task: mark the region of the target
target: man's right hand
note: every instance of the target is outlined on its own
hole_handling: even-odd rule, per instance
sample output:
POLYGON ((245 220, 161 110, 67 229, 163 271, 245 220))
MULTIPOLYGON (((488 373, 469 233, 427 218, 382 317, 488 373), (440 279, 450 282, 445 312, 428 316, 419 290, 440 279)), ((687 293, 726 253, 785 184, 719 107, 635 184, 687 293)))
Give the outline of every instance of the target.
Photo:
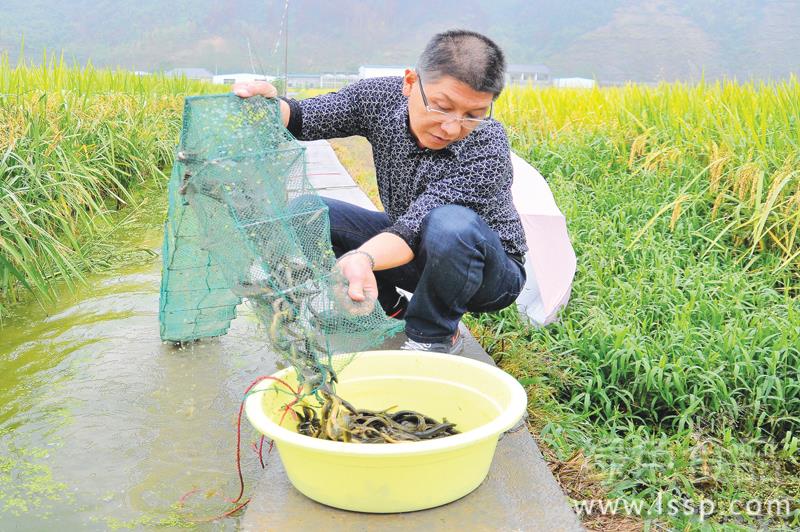
MULTIPOLYGON (((236 95, 243 98, 247 98, 260 95, 269 98, 274 98, 278 96, 278 91, 272 84, 266 81, 250 81, 246 82, 235 83, 232 87, 232 92, 236 95)), ((289 104, 280 99, 279 103, 282 121, 284 127, 288 127, 291 112, 289 104)))
POLYGON ((268 98, 273 98, 278 95, 278 91, 271 83, 264 81, 250 81, 246 82, 235 83, 232 87, 232 92, 236 95, 245 98, 258 95, 264 96, 268 98))

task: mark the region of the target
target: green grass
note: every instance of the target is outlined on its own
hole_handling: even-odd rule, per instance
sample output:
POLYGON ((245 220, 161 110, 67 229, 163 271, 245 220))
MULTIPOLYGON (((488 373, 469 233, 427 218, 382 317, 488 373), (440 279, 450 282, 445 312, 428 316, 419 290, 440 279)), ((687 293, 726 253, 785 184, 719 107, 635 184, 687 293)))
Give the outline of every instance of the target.
POLYGON ((45 59, 41 66, 12 65, 0 57, 0 121, 4 126, 0 132, 0 318, 14 302, 30 293, 43 300, 52 296, 52 284, 57 278, 70 283, 109 260, 109 252, 99 253, 98 248, 106 246, 114 224, 125 217, 109 216, 132 205, 135 191, 166 183, 165 171, 170 167, 180 129, 183 95, 229 89, 163 76, 138 76, 132 73, 70 67, 59 61, 45 59))
MULTIPOLYGON (((557 460, 566 461, 579 450, 601 477, 605 497, 645 501, 647 509, 662 492, 679 500, 698 501, 706 497, 725 507, 738 500, 791 498, 793 516, 739 516, 720 511, 709 519, 729 527, 800 526, 800 312, 796 231, 800 185, 796 171, 798 83, 794 80, 785 84, 634 87, 597 91, 512 91, 499 105, 516 150, 546 176, 567 221, 579 263, 571 301, 558 323, 542 330, 527 327, 513 309, 468 319, 471 329, 501 365, 528 384, 534 430, 557 460)), ((676 529, 702 529, 697 516, 652 514, 648 517, 676 529)))
MULTIPOLYGON (((790 270, 796 275, 800 264, 800 172, 797 167, 800 162, 800 82, 794 78, 780 83, 738 84, 731 82, 692 85, 662 84, 654 88, 632 85, 623 88, 584 90, 538 90, 510 89, 499 101, 497 116, 507 124, 516 150, 526 153, 533 152, 544 143, 548 145, 577 134, 577 143, 597 142, 596 132, 614 152, 614 160, 598 158, 579 170, 593 174, 603 171, 597 165, 615 165, 614 176, 624 172, 628 179, 648 179, 646 174, 656 173, 659 186, 669 191, 649 214, 654 217, 635 229, 647 230, 658 217, 669 217, 671 229, 687 210, 701 210, 709 227, 703 229, 704 253, 713 249, 724 249, 728 241, 749 253, 739 259, 748 262, 757 252, 768 248, 776 251, 782 258, 772 267, 775 272, 790 270)), ((559 166, 566 175, 575 168, 568 159, 559 166)), ((800 282, 789 286, 794 291, 800 289, 800 282)))

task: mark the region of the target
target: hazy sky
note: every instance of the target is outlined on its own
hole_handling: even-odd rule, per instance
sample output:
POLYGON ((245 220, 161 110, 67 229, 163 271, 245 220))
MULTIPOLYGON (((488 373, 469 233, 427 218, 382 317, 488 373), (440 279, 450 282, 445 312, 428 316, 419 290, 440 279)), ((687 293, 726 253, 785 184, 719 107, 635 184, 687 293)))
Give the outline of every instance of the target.
MULTIPOLYGON (((291 0, 289 8, 289 71, 353 71, 361 64, 412 64, 432 33, 456 26, 484 32, 505 48, 510 62, 546 64, 557 77, 577 75, 612 80, 690 79, 705 76, 784 77, 800 69, 800 0, 641 0, 575 0, 558 2, 539 0, 440 0, 434 3, 417 0, 370 1, 366 0, 291 0)), ((192 67, 223 71, 258 69, 273 72, 282 68, 284 48, 280 38, 285 0, 190 0, 121 2, 108 0, 4 0, 0 15, 0 48, 16 60, 24 34, 27 57, 40 57, 42 49, 63 52, 80 63, 90 59, 96 64, 146 70, 192 67)))

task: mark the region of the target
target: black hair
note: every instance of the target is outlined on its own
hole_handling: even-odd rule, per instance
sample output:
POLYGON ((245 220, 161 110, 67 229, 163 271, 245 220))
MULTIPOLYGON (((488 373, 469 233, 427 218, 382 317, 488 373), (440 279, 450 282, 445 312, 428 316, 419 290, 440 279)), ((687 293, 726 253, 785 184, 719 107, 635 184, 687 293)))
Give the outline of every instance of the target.
POLYGON ((443 76, 450 76, 466 84, 476 91, 491 93, 496 99, 502 91, 505 81, 505 57, 498 45, 484 35, 469 30, 449 30, 436 35, 429 41, 419 59, 417 68, 426 81, 435 82, 443 76))

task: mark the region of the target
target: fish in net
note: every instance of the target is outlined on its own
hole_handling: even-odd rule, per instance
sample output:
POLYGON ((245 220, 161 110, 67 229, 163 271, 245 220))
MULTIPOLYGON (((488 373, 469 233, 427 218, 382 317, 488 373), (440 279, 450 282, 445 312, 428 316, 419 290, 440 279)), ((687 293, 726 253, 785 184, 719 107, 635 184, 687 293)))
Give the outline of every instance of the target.
POLYGON ((337 372, 343 365, 339 357, 334 368, 333 354, 362 352, 403 329, 403 322, 388 318, 376 301, 353 302, 347 295, 347 281, 339 272, 331 245, 327 207, 306 177, 304 149, 283 126, 277 100, 256 97, 243 99, 230 94, 186 98, 181 136, 169 185, 169 204, 165 231, 159 317, 163 341, 182 342, 226 334, 238 306, 245 298, 263 325, 274 352, 295 369, 302 389, 317 401, 302 400, 296 408, 298 431, 309 436, 342 441, 384 442, 413 441, 452 434, 456 430, 446 421, 438 422, 418 413, 358 410, 335 394, 337 372))

